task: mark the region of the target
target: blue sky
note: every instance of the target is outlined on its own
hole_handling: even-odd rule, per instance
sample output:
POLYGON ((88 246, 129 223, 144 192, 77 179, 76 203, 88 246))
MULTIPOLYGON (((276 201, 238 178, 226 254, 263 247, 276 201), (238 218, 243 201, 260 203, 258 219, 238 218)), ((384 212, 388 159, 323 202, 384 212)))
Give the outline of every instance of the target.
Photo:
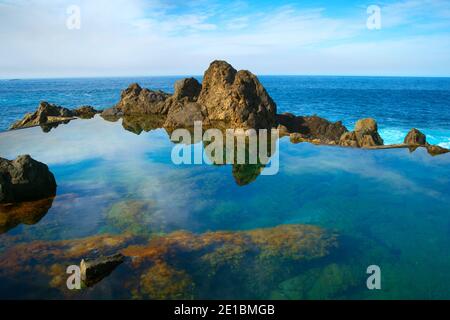
POLYGON ((0 78, 36 77, 105 76, 160 75, 202 74, 213 59, 225 59, 239 69, 248 69, 257 74, 439 76, 450 76, 450 0, 344 1, 289 1, 199 0, 195 1, 167 0, 0 0, 0 78), (370 30, 366 27, 367 9, 372 4, 381 8, 381 30, 370 30), (67 9, 71 4, 80 7, 81 29, 71 31, 66 27, 67 9))

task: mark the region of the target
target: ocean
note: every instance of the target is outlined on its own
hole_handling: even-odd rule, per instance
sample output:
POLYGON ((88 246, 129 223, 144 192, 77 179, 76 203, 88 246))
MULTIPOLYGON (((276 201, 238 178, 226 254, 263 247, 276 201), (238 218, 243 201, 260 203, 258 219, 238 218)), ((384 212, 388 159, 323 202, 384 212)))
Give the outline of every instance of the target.
MULTIPOLYGON (((414 127, 424 132, 430 143, 450 148, 450 78, 390 77, 351 77, 329 76, 259 76, 260 80, 277 104, 279 113, 290 112, 299 115, 317 115, 333 121, 341 120, 351 130, 358 119, 371 116, 377 120, 381 135, 387 144, 401 142, 409 130, 414 127)), ((167 76, 161 77, 83 78, 64 79, 0 80, 0 130, 5 131, 15 121, 22 118, 25 113, 34 111, 41 100, 71 108, 83 105, 91 105, 100 109, 112 106, 119 101, 121 91, 131 83, 136 82, 145 87, 173 92, 173 82, 185 76, 167 76)), ((202 76, 194 76, 200 81, 202 76)))
MULTIPOLYGON (((175 146, 169 132, 145 118, 120 119, 112 123, 97 115, 93 119, 72 121, 47 131, 39 127, 0 132, 0 156, 11 160, 24 153, 48 165, 57 182, 57 197, 0 207, 0 299, 373 299, 450 299, 450 153, 432 157, 424 148, 375 150, 294 143, 287 137, 280 138, 270 158, 280 167, 273 175, 266 175, 268 167, 260 164, 179 164, 173 160, 175 146), (67 267, 79 263, 83 259, 119 253, 127 258, 113 272, 91 287, 73 291, 67 289, 67 267), (367 268, 374 265, 381 269, 381 290, 369 290, 367 268)), ((448 146, 450 135, 450 79, 411 78, 293 77, 262 76, 261 80, 278 105, 279 111, 304 115, 315 114, 335 121, 342 120, 351 129, 358 118, 376 117, 386 143, 401 142, 409 128, 416 127, 425 132, 430 142, 448 146)), ((109 107, 119 100, 121 90, 133 81, 150 88, 170 91, 177 77, 140 78, 35 80, 0 81, 1 128, 5 131, 10 123, 36 108, 41 99, 71 108, 87 104, 100 108, 109 107)), ((194 146, 184 145, 189 150, 204 150, 208 141, 198 141, 194 146)))

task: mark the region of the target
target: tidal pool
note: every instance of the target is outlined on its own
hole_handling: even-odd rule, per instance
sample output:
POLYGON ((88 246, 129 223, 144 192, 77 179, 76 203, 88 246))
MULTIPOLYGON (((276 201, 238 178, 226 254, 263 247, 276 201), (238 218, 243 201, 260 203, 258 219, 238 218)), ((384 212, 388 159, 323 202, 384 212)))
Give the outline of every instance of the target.
MULTIPOLYGON (((171 159, 173 144, 167 132, 148 123, 107 122, 98 116, 90 120, 76 120, 45 133, 38 127, 0 133, 0 156, 11 160, 21 154, 30 154, 34 159, 46 163, 55 175, 58 185, 56 198, 0 209, 0 298, 177 299, 251 298, 256 299, 450 299, 450 154, 432 157, 422 147, 412 153, 408 149, 366 150, 290 143, 289 138, 281 138, 278 145, 279 171, 276 175, 259 175, 261 167, 233 167, 229 165, 174 165, 171 159), (66 286, 66 267, 86 257, 121 252, 127 257, 126 262, 95 286, 71 292, 66 286), (381 267, 381 290, 368 290, 366 269, 370 264, 381 267)), ((194 147, 203 148, 201 141, 194 147)))

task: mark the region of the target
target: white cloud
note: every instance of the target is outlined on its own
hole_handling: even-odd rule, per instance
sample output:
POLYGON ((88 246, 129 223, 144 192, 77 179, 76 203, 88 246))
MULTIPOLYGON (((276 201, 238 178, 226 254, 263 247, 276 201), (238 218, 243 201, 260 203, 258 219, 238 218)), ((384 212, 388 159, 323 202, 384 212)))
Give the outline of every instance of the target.
POLYGON ((0 54, 0 77, 102 76, 125 75, 199 74, 215 59, 227 59, 238 68, 250 69, 256 73, 337 74, 370 74, 377 71, 395 74, 416 73, 448 75, 450 66, 442 58, 449 55, 448 32, 430 37, 420 36, 413 32, 392 39, 387 31, 392 27, 408 24, 419 19, 424 8, 428 8, 424 16, 428 21, 420 21, 420 28, 437 28, 444 32, 450 5, 442 1, 404 1, 383 6, 383 28, 378 39, 365 28, 366 9, 361 8, 361 13, 348 17, 330 17, 330 12, 323 8, 301 9, 291 6, 285 6, 269 12, 247 12, 245 2, 232 2, 226 9, 220 5, 203 1, 188 4, 189 10, 181 12, 177 11, 177 2, 133 0, 77 0, 19 0, 0 3, 0 40, 3 45, 0 54), (81 30, 67 30, 65 22, 67 17, 66 8, 75 2, 80 6, 82 21, 81 30), (415 53, 402 60, 406 50, 415 53), (431 48, 432 55, 425 55, 425 48, 431 48))

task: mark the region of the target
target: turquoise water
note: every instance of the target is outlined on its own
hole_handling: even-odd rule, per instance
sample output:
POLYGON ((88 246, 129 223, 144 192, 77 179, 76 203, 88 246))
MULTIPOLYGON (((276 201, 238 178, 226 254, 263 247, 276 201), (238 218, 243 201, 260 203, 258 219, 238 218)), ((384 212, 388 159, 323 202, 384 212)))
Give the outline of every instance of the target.
POLYGON ((433 157, 421 148, 412 153, 408 149, 364 150, 290 143, 288 138, 281 138, 278 150, 280 169, 277 175, 256 175, 245 184, 238 184, 239 178, 230 165, 174 165, 171 160, 173 144, 165 130, 157 129, 138 135, 123 128, 120 122, 106 122, 98 116, 90 120, 76 120, 45 133, 39 127, 0 133, 0 155, 9 159, 25 153, 49 165, 58 183, 57 195, 47 213, 34 224, 21 220, 0 234, 0 297, 6 298, 173 298, 370 299, 450 298, 450 154, 433 157), (93 288, 70 294, 65 287, 65 265, 79 263, 92 241, 101 253, 122 249, 131 258, 93 288), (382 276, 382 290, 371 291, 366 288, 366 268, 370 265, 380 265, 382 276), (305 225, 322 230, 328 236, 315 237, 305 230, 307 240, 298 242, 294 231, 275 228, 290 225, 304 230, 305 225), (133 248, 133 244, 145 245, 153 237, 159 237, 141 263, 142 252, 133 248), (260 232, 266 242, 249 245, 245 240, 254 236, 250 232, 260 232), (310 249, 301 259, 294 258, 298 251, 297 244, 310 249), (210 248, 211 238, 224 240, 224 247, 210 248), (118 237, 108 241, 95 238, 106 234, 118 237), (179 237, 178 230, 193 232, 189 236, 179 237), (221 231, 231 232, 231 238, 226 240, 221 231), (293 234, 293 243, 283 238, 293 234), (265 254, 257 255, 251 250, 260 250, 265 254))
MULTIPOLYGON (((359 118, 372 117, 378 121, 385 143, 400 143, 411 128, 418 128, 426 134, 430 143, 450 148, 450 78, 413 78, 391 77, 335 77, 313 76, 260 76, 260 80, 277 103, 279 112, 290 112, 300 115, 316 114, 334 121, 342 120, 350 130, 359 118)), ((22 118, 24 114, 35 110, 39 101, 43 100, 72 108, 83 105, 91 105, 101 109, 114 105, 120 98, 120 92, 132 82, 137 82, 145 87, 172 92, 174 82, 183 77, 175 76, 171 77, 98 78, 70 79, 0 80, 0 130, 5 130, 15 121, 22 118)))

